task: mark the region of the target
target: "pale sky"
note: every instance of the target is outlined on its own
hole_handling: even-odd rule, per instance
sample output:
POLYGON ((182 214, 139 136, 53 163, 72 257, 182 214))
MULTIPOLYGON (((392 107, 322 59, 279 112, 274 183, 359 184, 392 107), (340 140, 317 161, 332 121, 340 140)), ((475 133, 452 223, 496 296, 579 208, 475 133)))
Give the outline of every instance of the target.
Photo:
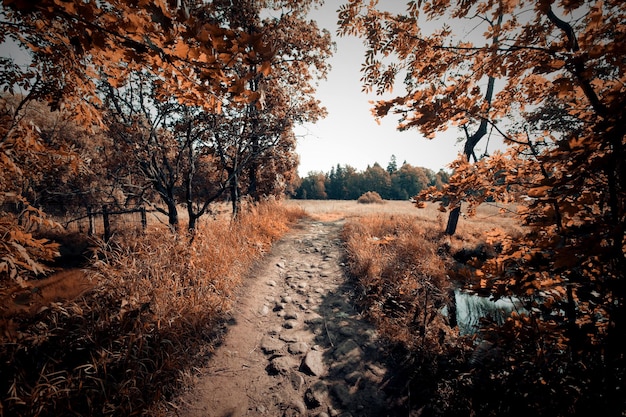
MULTIPOLYGON (((337 8, 348 0, 327 0, 322 8, 313 12, 311 17, 317 21, 319 26, 330 30, 338 49, 330 61, 332 68, 327 80, 320 82, 317 97, 328 110, 328 116, 314 125, 310 124, 297 129, 298 140, 297 151, 300 156, 299 176, 303 177, 312 171, 330 172, 331 167, 338 165, 350 165, 361 171, 377 162, 385 168, 394 154, 399 165, 405 161, 412 165, 429 168, 435 171, 444 168, 462 152, 462 144, 457 144, 457 138, 462 137, 462 133, 453 128, 431 140, 424 138, 416 129, 400 132, 396 130, 398 117, 392 114, 383 119, 379 126, 369 111, 373 107, 368 101, 378 99, 375 94, 367 95, 361 92, 360 73, 364 49, 362 40, 353 36, 341 37, 336 35, 337 23, 337 8)), ((405 2, 397 2, 404 8, 405 2)))

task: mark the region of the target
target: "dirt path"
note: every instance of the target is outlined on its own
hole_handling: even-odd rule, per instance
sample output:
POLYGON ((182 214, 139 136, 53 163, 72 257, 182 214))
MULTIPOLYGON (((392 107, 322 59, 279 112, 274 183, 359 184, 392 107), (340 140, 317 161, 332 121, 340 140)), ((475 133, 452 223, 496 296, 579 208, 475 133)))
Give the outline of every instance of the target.
POLYGON ((233 324, 194 389, 180 399, 182 406, 175 415, 183 417, 298 416, 380 416, 393 415, 384 392, 389 372, 385 364, 375 359, 384 356, 375 331, 351 305, 352 294, 342 270, 342 250, 339 238, 342 222, 327 223, 308 219, 303 221, 279 242, 256 270, 235 308, 233 324))

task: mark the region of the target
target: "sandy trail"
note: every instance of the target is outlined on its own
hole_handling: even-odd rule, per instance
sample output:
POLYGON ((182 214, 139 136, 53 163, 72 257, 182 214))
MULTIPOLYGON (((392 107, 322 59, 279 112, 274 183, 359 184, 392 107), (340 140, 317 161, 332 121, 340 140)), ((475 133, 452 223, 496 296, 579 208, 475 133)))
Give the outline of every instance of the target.
POLYGON ((194 388, 180 398, 176 416, 196 417, 285 416, 386 416, 397 415, 389 405, 385 389, 389 387, 389 377, 392 373, 382 360, 386 356, 374 329, 351 304, 353 290, 343 273, 341 242, 339 238, 342 222, 324 222, 307 219, 302 221, 278 243, 252 273, 233 312, 233 323, 194 388))

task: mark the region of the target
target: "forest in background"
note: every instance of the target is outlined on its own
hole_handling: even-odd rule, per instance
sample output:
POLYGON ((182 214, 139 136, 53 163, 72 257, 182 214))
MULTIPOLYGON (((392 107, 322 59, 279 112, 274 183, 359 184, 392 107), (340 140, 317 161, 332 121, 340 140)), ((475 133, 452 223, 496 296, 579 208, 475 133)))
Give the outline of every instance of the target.
POLYGON ((376 162, 361 172, 348 165, 333 167, 329 173, 311 172, 304 178, 299 178, 294 182, 292 196, 298 199, 307 199, 356 200, 365 193, 370 191, 378 193, 383 199, 392 200, 408 200, 416 196, 423 190, 431 186, 440 188, 448 181, 449 175, 446 171, 442 170, 436 173, 429 169, 421 167, 415 167, 405 162, 399 168, 394 154, 385 169, 376 162))

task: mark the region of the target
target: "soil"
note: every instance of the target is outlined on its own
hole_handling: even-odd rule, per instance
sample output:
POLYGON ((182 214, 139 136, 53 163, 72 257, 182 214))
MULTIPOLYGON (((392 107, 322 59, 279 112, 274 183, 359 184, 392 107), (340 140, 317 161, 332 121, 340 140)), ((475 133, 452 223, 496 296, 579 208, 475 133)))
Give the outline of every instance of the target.
POLYGON ((343 250, 339 235, 343 221, 325 222, 306 218, 281 240, 254 270, 245 286, 233 312, 232 325, 194 386, 175 401, 178 405, 172 415, 190 417, 289 416, 398 416, 398 409, 393 406, 394 375, 385 346, 374 328, 353 305, 355 288, 343 273, 343 250))

